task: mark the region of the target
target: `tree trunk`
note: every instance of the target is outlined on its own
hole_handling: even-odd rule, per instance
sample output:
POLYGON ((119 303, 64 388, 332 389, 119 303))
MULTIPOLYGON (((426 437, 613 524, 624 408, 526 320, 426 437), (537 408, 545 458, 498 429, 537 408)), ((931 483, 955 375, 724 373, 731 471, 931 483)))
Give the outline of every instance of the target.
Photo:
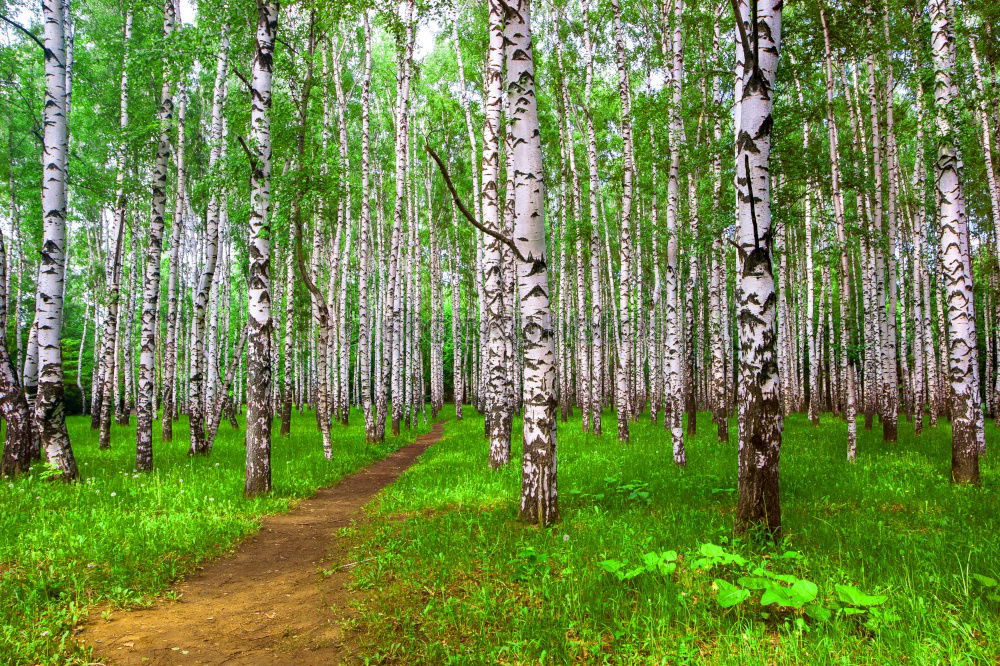
POLYGON ((543 171, 530 24, 530 0, 515 0, 508 5, 507 84, 509 107, 512 111, 510 130, 513 136, 513 151, 515 200, 513 237, 524 260, 518 262, 518 284, 524 352, 524 396, 522 481, 520 516, 523 521, 542 526, 553 524, 558 518, 556 475, 556 440, 555 351, 549 299, 545 249, 543 171))
MULTIPOLYGON (((138 387, 136 450, 136 470, 147 471, 153 469, 152 428, 154 418, 155 360, 158 308, 160 289, 160 270, 166 201, 166 188, 171 147, 169 133, 173 110, 169 63, 165 56, 162 76, 161 99, 158 113, 159 137, 152 179, 152 208, 150 220, 144 279, 140 348, 140 366, 138 387)), ((166 0, 164 6, 164 17, 163 30, 164 38, 169 38, 174 28, 176 6, 172 0, 166 0)))
POLYGON ((958 155, 956 131, 958 111, 955 101, 958 91, 953 79, 955 72, 955 44, 947 0, 930 0, 928 6, 932 27, 932 53, 935 76, 935 102, 938 149, 935 165, 935 184, 940 242, 941 272, 946 292, 948 343, 948 373, 951 389, 950 402, 952 421, 952 478, 955 483, 978 484, 980 480, 979 457, 981 450, 982 418, 979 392, 978 359, 968 225, 965 200, 961 180, 961 163, 958 155))
POLYGON ((271 491, 271 473, 270 446, 272 413, 268 401, 272 378, 269 349, 270 336, 272 327, 269 268, 270 254, 270 190, 271 144, 270 118, 272 87, 272 66, 279 11, 277 0, 257 0, 256 48, 252 66, 251 82, 252 94, 251 99, 250 142, 253 158, 251 169, 251 208, 249 222, 249 274, 247 282, 248 310, 246 465, 245 495, 254 496, 271 491))
POLYGON ((31 463, 33 443, 33 436, 30 410, 18 378, 18 374, 10 356, 7 344, 7 253, 2 233, 0 233, 0 412, 6 421, 6 437, 4 442, 2 460, 0 460, 0 476, 12 476, 28 471, 31 463))
POLYGON ((625 48, 619 0, 612 0, 617 67, 619 76, 619 93, 621 105, 621 131, 624 149, 623 156, 621 212, 619 229, 621 262, 620 266, 619 315, 621 343, 618 350, 616 369, 616 390, 618 410, 618 437, 621 443, 628 443, 630 439, 629 423, 634 399, 630 385, 634 346, 631 316, 632 268, 632 223, 633 183, 635 170, 631 110, 631 93, 628 64, 625 48))
MULTIPOLYGON (((224 193, 216 189, 209 196, 206 219, 205 242, 202 268, 197 285, 193 305, 191 354, 192 358, 192 369, 189 382, 190 455, 204 454, 209 451, 205 433, 205 387, 209 382, 206 354, 206 313, 213 284, 218 257, 220 210, 224 193)), ((226 95, 226 81, 228 65, 228 36, 224 31, 217 60, 211 121, 211 145, 208 168, 211 173, 226 156, 222 113, 226 95)))
MULTIPOLYGON (((847 458, 850 462, 856 459, 856 441, 857 437, 855 376, 847 355, 848 341, 848 331, 847 322, 850 300, 849 263, 843 195, 841 188, 837 126, 834 113, 834 81, 833 66, 829 32, 822 6, 820 13, 824 29, 825 51, 825 65, 827 108, 827 120, 831 160, 831 178, 836 236, 840 251, 840 269, 838 277, 839 303, 839 325, 841 354, 839 367, 840 379, 835 385, 840 386, 840 381, 844 382, 845 397, 844 404, 844 417, 847 422, 848 439, 847 444, 847 458)), ((830 333, 832 339, 833 332, 831 328, 830 333)))
MULTIPOLYGON (((602 301, 600 273, 600 242, 598 228, 599 221, 598 212, 599 180, 596 150, 596 137, 593 118, 592 83, 595 57, 590 34, 590 0, 583 0, 584 26, 583 36, 586 61, 585 72, 585 104, 588 162, 589 172, 589 197, 591 300, 591 339, 590 397, 591 425, 593 434, 602 435, 603 384, 604 366, 602 301)), ((582 254, 578 259, 582 261, 582 254)))
POLYGON ((775 290, 771 252, 772 237, 769 174, 774 86, 781 36, 781 0, 763 0, 750 7, 740 1, 740 33, 749 37, 737 45, 738 60, 742 55, 742 67, 736 83, 736 157, 737 241, 739 248, 737 300, 740 342, 738 503, 736 522, 737 530, 763 529, 775 538, 780 536, 779 464, 782 425, 779 376, 776 357, 775 290))
POLYGON ((64 480, 74 480, 79 476, 66 427, 61 345, 65 267, 67 157, 66 58, 64 38, 64 17, 62 4, 56 0, 43 0, 44 36, 45 101, 43 107, 43 129, 42 152, 43 175, 41 194, 43 222, 41 256, 38 269, 35 326, 38 372, 37 399, 34 404, 34 419, 46 457, 64 480))
POLYGON ((369 286, 371 278, 371 208, 369 182, 371 165, 370 140, 370 108, 372 69, 371 27, 369 14, 366 10, 363 15, 365 36, 364 73, 362 93, 361 214, 359 234, 359 308, 358 362, 357 371, 360 375, 361 404, 365 425, 366 440, 370 443, 378 442, 378 430, 372 412, 371 377, 372 368, 371 349, 371 332, 369 294, 369 286))

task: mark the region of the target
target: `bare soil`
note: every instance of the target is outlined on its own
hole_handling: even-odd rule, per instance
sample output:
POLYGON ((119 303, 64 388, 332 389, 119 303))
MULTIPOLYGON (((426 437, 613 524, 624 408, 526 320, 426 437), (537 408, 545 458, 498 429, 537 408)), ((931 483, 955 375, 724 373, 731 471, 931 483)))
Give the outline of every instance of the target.
POLYGON ((97 611, 78 639, 94 647, 94 658, 106 664, 336 664, 352 660, 352 649, 343 625, 354 616, 356 595, 350 588, 352 543, 335 532, 364 517, 362 507, 413 464, 422 452, 441 437, 442 425, 436 423, 431 432, 382 460, 301 502, 289 513, 265 517, 260 531, 240 544, 232 555, 213 561, 172 588, 179 600, 162 600, 149 609, 113 612, 107 620, 97 611))

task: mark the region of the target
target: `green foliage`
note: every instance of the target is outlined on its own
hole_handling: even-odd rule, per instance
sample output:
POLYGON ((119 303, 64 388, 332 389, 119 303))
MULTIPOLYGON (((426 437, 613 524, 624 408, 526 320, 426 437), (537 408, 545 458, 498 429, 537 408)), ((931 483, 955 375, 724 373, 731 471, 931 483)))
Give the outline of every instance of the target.
MULTIPOLYGON (((698 434, 687 439, 689 465, 682 469, 672 464, 669 437, 645 415, 632 426, 633 441, 625 448, 611 436, 582 435, 579 416, 558 427, 562 523, 545 531, 516 522, 521 470, 516 462, 497 473, 488 469, 481 420, 467 407, 465 420, 446 424, 445 439, 425 453, 418 464, 383 492, 373 512, 380 519, 359 530, 355 559, 376 558, 354 571, 356 585, 365 589, 356 639, 362 656, 379 662, 434 663, 534 663, 840 664, 911 663, 992 663, 1000 652, 997 589, 971 573, 996 581, 1000 544, 988 537, 998 529, 998 465, 993 456, 982 458, 983 488, 962 490, 948 482, 950 432, 943 423, 915 438, 911 425, 901 420, 898 444, 882 444, 879 433, 859 428, 859 461, 851 465, 844 460, 845 424, 825 415, 819 430, 798 414, 786 419, 782 457, 783 520, 787 535, 781 547, 767 551, 732 535, 735 495, 715 490, 735 487, 735 448, 717 442, 707 414, 700 415, 698 434), (857 605, 840 600, 837 585, 854 587, 859 602, 886 597, 880 605, 857 605), (630 500, 616 488, 642 482, 649 501, 630 500)), ((520 452, 520 422, 514 421, 513 461, 520 452)), ((987 423, 987 448, 1000 441, 995 425, 987 423)), ((614 414, 605 412, 605 432, 614 433, 614 414)))

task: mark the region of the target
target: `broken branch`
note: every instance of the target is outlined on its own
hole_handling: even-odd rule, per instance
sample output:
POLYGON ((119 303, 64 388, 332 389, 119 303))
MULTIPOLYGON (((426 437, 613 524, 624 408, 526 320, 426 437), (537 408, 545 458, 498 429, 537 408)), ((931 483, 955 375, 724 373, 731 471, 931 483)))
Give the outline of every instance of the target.
POLYGON ((527 263, 528 261, 516 246, 512 239, 486 227, 476 220, 472 214, 461 200, 456 190, 446 166, 438 155, 431 147, 429 143, 425 139, 425 149, 435 161, 442 175, 456 205, 465 218, 476 228, 496 239, 508 246, 521 261, 527 263))

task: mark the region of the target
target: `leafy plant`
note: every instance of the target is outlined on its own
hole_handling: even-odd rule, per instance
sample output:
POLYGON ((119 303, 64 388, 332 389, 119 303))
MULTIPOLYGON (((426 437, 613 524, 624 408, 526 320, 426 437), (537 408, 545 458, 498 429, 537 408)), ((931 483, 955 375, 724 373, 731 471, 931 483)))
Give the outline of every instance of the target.
POLYGON ((529 545, 519 551, 514 561, 514 580, 523 581, 535 576, 537 574, 547 570, 547 557, 529 545))
POLYGON ((620 581, 628 581, 646 572, 645 567, 629 567, 627 562, 610 559, 598 563, 604 570, 613 575, 620 581))
POLYGON ((987 592, 986 596, 989 601, 996 602, 1000 602, 1000 589, 997 589, 1000 584, 995 578, 976 573, 972 573, 971 575, 987 592))
POLYGON ((762 606, 773 605, 782 607, 801 608, 806 604, 814 600, 819 592, 816 583, 787 574, 778 574, 762 568, 756 568, 753 576, 742 577, 738 580, 739 584, 749 589, 763 591, 760 602, 762 606))
POLYGON ((835 587, 838 599, 845 604, 855 607, 868 607, 881 605, 889 598, 885 595, 869 595, 860 591, 859 589, 852 585, 837 584, 835 587))
POLYGON ((740 555, 728 552, 720 546, 713 543, 707 543, 701 545, 697 554, 692 562, 692 567, 696 569, 701 569, 707 571, 718 565, 729 565, 734 564, 738 566, 743 567, 748 564, 748 560, 740 555))
POLYGON ((722 579, 714 579, 714 585, 717 590, 716 600, 719 605, 724 608, 728 608, 739 604, 749 598, 751 594, 750 590, 741 588, 722 579))
POLYGON ((620 560, 610 559, 599 562, 599 566, 607 572, 612 574, 620 581, 627 581, 647 573, 658 573, 665 576, 672 574, 676 569, 677 551, 670 550, 661 552, 648 552, 643 557, 643 565, 631 566, 626 562, 620 560))

